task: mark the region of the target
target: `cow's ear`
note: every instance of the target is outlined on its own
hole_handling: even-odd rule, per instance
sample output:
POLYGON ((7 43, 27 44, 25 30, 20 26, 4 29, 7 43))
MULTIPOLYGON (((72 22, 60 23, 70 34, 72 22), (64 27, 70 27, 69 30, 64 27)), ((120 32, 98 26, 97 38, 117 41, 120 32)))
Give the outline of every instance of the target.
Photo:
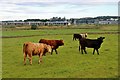
POLYGON ((105 37, 102 38, 105 39, 105 37))

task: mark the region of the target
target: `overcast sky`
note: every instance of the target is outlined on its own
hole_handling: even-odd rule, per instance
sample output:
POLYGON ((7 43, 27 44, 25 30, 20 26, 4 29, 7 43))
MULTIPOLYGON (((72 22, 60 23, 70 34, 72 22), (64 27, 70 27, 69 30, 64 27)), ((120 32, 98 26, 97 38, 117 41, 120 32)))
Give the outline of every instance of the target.
POLYGON ((118 1, 120 0, 0 0, 0 21, 9 20, 17 20, 34 19, 48 19, 54 17, 65 17, 69 19, 70 18, 77 18, 88 17, 105 16, 117 16, 118 14, 118 1))

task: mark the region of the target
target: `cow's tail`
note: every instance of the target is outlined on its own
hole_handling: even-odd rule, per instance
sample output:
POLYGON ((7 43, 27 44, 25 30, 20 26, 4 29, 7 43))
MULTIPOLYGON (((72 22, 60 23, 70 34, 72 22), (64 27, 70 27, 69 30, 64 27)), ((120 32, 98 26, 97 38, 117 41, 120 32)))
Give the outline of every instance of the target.
POLYGON ((28 45, 29 44, 25 43, 23 45, 23 52, 25 55, 25 51, 28 45))
POLYGON ((24 65, 26 65, 26 59, 27 55, 26 50, 28 45, 29 44, 25 43, 23 45, 23 51, 24 61, 24 65))

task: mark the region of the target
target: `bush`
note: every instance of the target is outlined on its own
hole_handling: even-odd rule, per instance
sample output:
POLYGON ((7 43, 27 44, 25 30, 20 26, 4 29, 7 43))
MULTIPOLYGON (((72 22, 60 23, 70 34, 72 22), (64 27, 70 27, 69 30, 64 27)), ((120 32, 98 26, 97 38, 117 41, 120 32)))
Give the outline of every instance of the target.
POLYGON ((37 28, 37 25, 31 25, 31 29, 34 30, 38 29, 37 28))

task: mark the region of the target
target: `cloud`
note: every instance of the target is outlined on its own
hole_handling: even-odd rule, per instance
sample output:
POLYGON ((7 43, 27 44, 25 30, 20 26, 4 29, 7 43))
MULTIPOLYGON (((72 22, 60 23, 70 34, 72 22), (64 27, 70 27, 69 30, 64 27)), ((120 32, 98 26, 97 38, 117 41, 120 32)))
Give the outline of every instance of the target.
MULTIPOLYGON (((31 18, 29 17, 34 18, 32 17, 37 18, 35 17, 42 18, 47 18, 55 16, 61 16, 70 17, 68 18, 73 17, 79 17, 86 16, 86 17, 90 15, 87 14, 91 14, 90 16, 95 16, 95 13, 91 13, 94 12, 98 10, 96 9, 101 9, 101 11, 103 7, 101 8, 98 6, 104 6, 107 8, 112 5, 117 5, 117 1, 119 0, 108 0, 110 1, 106 0, 0 0, 0 9, 1 19, 10 18, 13 16, 17 18, 17 17, 20 18, 19 16, 21 16, 21 19, 26 18, 31 18), (105 5, 107 5, 106 7, 105 5)), ((106 14, 104 11, 101 13, 106 14)), ((97 16, 97 12, 96 12, 96 14, 97 16)))

